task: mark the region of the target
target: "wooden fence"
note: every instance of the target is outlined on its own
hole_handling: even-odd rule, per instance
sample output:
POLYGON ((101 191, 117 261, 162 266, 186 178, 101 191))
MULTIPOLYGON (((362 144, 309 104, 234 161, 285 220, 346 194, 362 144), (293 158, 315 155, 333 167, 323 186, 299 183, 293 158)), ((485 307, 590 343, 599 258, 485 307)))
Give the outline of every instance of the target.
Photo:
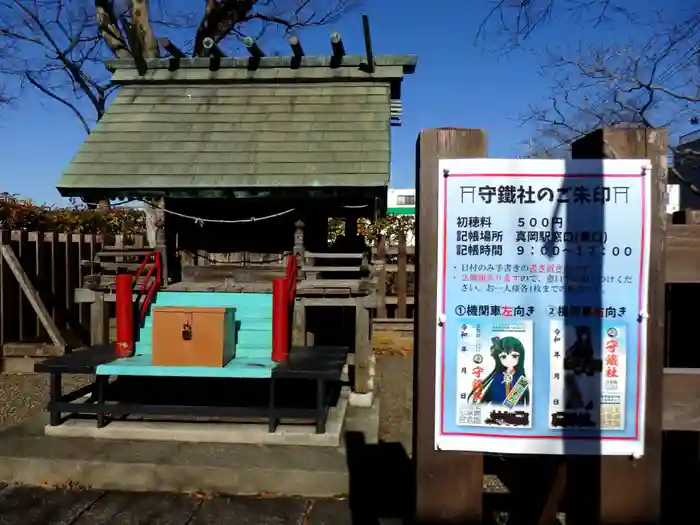
MULTIPOLYGON (((1 231, 0 243, 12 247, 24 270, 40 293, 53 320, 61 331, 77 333, 90 340, 85 331, 89 324, 89 306, 74 302, 74 292, 89 269, 80 262, 92 260, 105 244, 102 235, 72 233, 1 231)), ((378 301, 375 318, 381 320, 391 320, 404 325, 411 322, 414 316, 415 248, 401 238, 394 245, 382 240, 372 248, 377 283, 378 301)), ((3 259, 0 268, 0 346, 18 342, 47 342, 50 338, 7 263, 3 259)), ((669 284, 695 282, 700 262, 700 211, 685 211, 668 218, 666 280, 669 284)), ((125 236, 118 235, 110 244, 117 246, 142 246, 147 242, 142 235, 125 236)))
POLYGON ((389 245, 385 239, 380 240, 373 249, 373 260, 378 281, 377 285, 378 303, 376 314, 376 319, 396 319, 399 323, 413 318, 414 305, 415 267, 414 255, 415 250, 414 246, 407 245, 405 236, 401 236, 396 244, 389 245))
MULTIPOLYGON (((1 230, 0 235, 0 244, 10 248, 19 262, 22 270, 44 304, 52 321, 60 332, 77 343, 89 341, 90 310, 88 305, 75 302, 74 293, 90 270, 83 262, 93 260, 106 244, 102 235, 96 234, 13 231, 1 230)), ((406 245, 405 241, 394 246, 381 241, 373 249, 373 256, 378 282, 379 306, 376 313, 377 318, 411 318, 413 310, 413 282, 414 266, 413 259, 414 247, 406 245)), ((51 342, 51 337, 5 257, 0 257, 0 347, 4 356, 10 355, 12 347, 19 343, 30 343, 36 346, 51 342)), ((126 246, 142 247, 147 243, 144 235, 126 236, 118 235, 108 243, 117 247, 126 246)))
MULTIPOLYGON (((74 301, 74 290, 81 285, 83 278, 91 270, 81 262, 92 260, 105 244, 104 236, 95 234, 13 231, 1 230, 0 235, 0 245, 4 256, 0 257, 0 345, 2 356, 23 355, 24 350, 16 350, 25 342, 40 348, 42 343, 56 342, 46 327, 46 320, 38 315, 29 289, 34 291, 45 307, 51 324, 73 345, 89 342, 89 306, 74 301), (12 261, 17 261, 26 281, 17 277, 17 268, 13 268, 12 261)), ((109 243, 116 245, 143 245, 143 236, 123 236, 119 235, 109 243)))

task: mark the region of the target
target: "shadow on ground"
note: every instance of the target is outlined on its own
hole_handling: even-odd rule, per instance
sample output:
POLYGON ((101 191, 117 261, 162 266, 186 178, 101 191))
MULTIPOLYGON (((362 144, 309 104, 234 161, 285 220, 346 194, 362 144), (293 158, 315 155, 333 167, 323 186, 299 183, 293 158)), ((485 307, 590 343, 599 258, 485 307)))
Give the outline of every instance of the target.
MULTIPOLYGON (((411 460, 401 443, 381 442, 376 445, 367 444, 361 433, 346 433, 347 458, 350 481, 349 505, 352 525, 382 525, 386 523, 412 524, 415 505, 414 476, 411 460)), ((523 457, 517 458, 486 455, 484 468, 485 474, 499 477, 504 485, 484 488, 484 523, 507 523, 523 524, 536 523, 549 494, 548 490, 553 484, 559 457, 523 457), (532 472, 537 472, 538 483, 533 483, 532 472)), ((689 472, 695 472, 700 464, 700 440, 697 433, 690 432, 664 432, 664 456, 662 476, 662 491, 663 523, 689 523, 697 520, 695 505, 700 484, 689 472)), ((576 479, 568 491, 576 493, 576 479)))
POLYGON ((353 525, 379 525, 381 520, 390 519, 402 523, 407 523, 412 519, 414 507, 414 476, 411 460, 401 444, 394 442, 380 442, 376 444, 366 444, 363 433, 349 432, 345 434, 346 449, 350 481, 349 486, 349 502, 353 525))

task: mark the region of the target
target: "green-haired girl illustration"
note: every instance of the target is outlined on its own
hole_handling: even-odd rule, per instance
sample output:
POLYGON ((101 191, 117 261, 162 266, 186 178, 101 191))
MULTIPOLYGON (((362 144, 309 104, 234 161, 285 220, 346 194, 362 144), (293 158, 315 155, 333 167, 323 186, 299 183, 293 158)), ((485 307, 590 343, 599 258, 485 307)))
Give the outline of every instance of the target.
MULTIPOLYGON (((490 353, 495 362, 494 370, 486 376, 480 386, 475 387, 468 396, 469 401, 484 403, 503 404, 521 376, 526 376, 524 367, 525 351, 523 344, 518 338, 508 336, 503 338, 493 336, 490 353)), ((528 387, 515 405, 529 404, 529 387, 528 387)))

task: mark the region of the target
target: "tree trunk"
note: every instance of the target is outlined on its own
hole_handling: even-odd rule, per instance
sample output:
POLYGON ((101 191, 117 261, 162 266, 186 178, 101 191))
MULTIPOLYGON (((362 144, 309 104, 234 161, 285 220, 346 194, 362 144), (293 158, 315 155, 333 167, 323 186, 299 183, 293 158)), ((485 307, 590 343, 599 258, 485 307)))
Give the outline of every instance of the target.
POLYGON ((142 46, 143 54, 143 58, 158 58, 158 43, 149 19, 148 0, 133 0, 132 15, 132 22, 142 46))
POLYGON ((98 24, 100 34, 117 59, 129 59, 131 55, 127 47, 118 27, 116 18, 114 14, 111 10, 111 5, 107 2, 103 0, 95 0, 96 13, 96 17, 98 24))
POLYGON ((232 29, 237 24, 244 20, 250 13, 258 0, 224 0, 218 3, 211 0, 206 0, 205 16, 197 31, 194 52, 195 56, 204 56, 209 51, 204 48, 203 43, 204 39, 208 37, 213 39, 216 42, 224 38, 232 29))

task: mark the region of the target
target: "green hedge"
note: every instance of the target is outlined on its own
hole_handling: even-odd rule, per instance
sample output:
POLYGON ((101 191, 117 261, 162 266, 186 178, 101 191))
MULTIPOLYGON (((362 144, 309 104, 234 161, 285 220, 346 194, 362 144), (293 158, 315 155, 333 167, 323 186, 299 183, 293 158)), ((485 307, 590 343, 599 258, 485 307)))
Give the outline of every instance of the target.
MULTIPOLYGON (((6 193, 0 193, 0 229, 18 230, 115 234, 136 234, 145 233, 145 215, 144 211, 125 208, 115 208, 107 212, 78 205, 67 207, 54 207, 36 204, 27 199, 20 199, 6 193)), ((400 215, 402 216, 389 216, 374 223, 364 220, 358 220, 358 231, 367 238, 368 242, 374 242, 382 234, 394 242, 401 233, 408 235, 414 234, 415 221, 412 216, 400 215)), ((332 219, 329 223, 329 241, 333 240, 344 231, 344 221, 332 219)))
MULTIPOLYGON (((369 244, 373 244, 382 234, 392 243, 398 242, 398 238, 402 234, 408 237, 415 233, 415 217, 407 215, 390 215, 373 223, 364 219, 358 219, 358 232, 364 236, 369 244)), ((339 219, 331 219, 329 222, 329 242, 333 242, 338 235, 344 234, 345 227, 343 221, 339 219)))
POLYGON ((106 212, 77 205, 69 207, 54 207, 42 205, 38 205, 27 199, 20 199, 5 193, 0 195, 0 229, 35 231, 45 231, 112 234, 137 234, 145 232, 145 215, 144 211, 125 208, 117 208, 106 212))

